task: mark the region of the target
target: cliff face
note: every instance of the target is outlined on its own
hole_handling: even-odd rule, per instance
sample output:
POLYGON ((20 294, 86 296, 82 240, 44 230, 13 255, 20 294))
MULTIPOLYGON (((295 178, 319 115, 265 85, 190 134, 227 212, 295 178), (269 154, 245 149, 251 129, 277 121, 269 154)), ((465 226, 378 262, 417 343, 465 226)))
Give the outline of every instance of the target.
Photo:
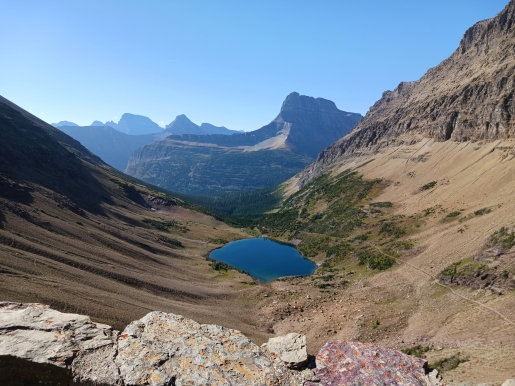
POLYGON ((393 91, 384 92, 381 99, 372 106, 366 116, 351 133, 326 149, 320 154, 316 162, 308 168, 301 178, 301 184, 304 184, 326 168, 344 157, 365 153, 372 153, 384 147, 410 141, 421 137, 432 138, 438 141, 469 141, 506 139, 515 137, 515 104, 514 100, 515 78, 515 1, 512 0, 503 11, 494 18, 477 23, 465 33, 457 50, 438 66, 431 69, 419 80, 411 83, 402 83, 393 91))

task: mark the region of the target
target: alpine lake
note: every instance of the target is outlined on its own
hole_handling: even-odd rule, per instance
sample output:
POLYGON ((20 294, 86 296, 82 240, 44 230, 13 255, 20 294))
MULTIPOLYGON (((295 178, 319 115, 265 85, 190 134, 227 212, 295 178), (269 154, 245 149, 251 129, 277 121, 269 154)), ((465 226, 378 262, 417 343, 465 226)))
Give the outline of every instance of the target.
POLYGON ((302 276, 311 275, 317 267, 315 263, 303 257, 294 246, 282 243, 266 238, 259 237, 234 241, 229 243, 223 247, 212 251, 209 256, 211 259, 222 262, 245 272, 262 283, 267 283, 282 277, 293 276, 302 276))

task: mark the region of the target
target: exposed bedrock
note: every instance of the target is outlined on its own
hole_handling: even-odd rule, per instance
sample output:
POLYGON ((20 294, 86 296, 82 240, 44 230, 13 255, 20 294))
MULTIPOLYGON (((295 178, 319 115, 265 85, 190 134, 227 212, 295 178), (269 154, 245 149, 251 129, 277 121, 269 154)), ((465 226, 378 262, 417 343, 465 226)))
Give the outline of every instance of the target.
POLYGON ((349 384, 372 385, 440 385, 435 375, 426 375, 426 361, 393 350, 369 344, 339 341, 327 343, 316 358, 316 369, 308 359, 305 336, 292 333, 285 336, 272 338, 260 348, 239 331, 215 325, 201 324, 178 315, 161 312, 152 312, 128 325, 121 333, 106 325, 94 323, 87 316, 62 313, 41 304, 24 304, 0 302, 0 370, 4 369, 0 378, 3 382, 16 381, 16 377, 27 377, 42 382, 59 379, 75 385, 150 385, 154 386, 219 385, 337 385, 349 384))

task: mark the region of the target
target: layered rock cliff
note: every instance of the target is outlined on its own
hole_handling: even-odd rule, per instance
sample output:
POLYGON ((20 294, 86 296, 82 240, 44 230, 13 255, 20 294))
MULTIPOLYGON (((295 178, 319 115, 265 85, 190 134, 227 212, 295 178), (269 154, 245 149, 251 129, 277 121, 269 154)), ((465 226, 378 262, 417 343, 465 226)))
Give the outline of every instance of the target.
POLYGON ((514 100, 515 80, 515 1, 513 0, 497 16, 491 19, 479 22, 466 31, 457 50, 447 59, 437 66, 429 70, 420 80, 409 83, 402 82, 394 91, 385 91, 381 99, 374 104, 364 118, 351 133, 320 153, 315 163, 308 167, 301 177, 299 184, 303 185, 334 163, 344 158, 366 153, 373 153, 384 147, 414 140, 421 137, 432 138, 438 141, 474 141, 483 140, 490 141, 515 137, 515 104, 514 100))

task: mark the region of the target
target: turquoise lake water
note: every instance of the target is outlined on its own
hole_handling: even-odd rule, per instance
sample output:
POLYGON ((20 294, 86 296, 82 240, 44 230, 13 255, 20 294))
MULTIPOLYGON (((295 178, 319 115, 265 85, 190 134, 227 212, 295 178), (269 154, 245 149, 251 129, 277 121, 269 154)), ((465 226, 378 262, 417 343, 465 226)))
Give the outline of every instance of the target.
POLYGON ((210 254, 210 258, 220 261, 247 272, 253 277, 264 283, 270 282, 281 277, 290 276, 311 275, 317 267, 316 264, 306 259, 298 252, 296 248, 290 245, 281 243, 265 238, 252 238, 231 242, 222 248, 214 250, 210 254))

